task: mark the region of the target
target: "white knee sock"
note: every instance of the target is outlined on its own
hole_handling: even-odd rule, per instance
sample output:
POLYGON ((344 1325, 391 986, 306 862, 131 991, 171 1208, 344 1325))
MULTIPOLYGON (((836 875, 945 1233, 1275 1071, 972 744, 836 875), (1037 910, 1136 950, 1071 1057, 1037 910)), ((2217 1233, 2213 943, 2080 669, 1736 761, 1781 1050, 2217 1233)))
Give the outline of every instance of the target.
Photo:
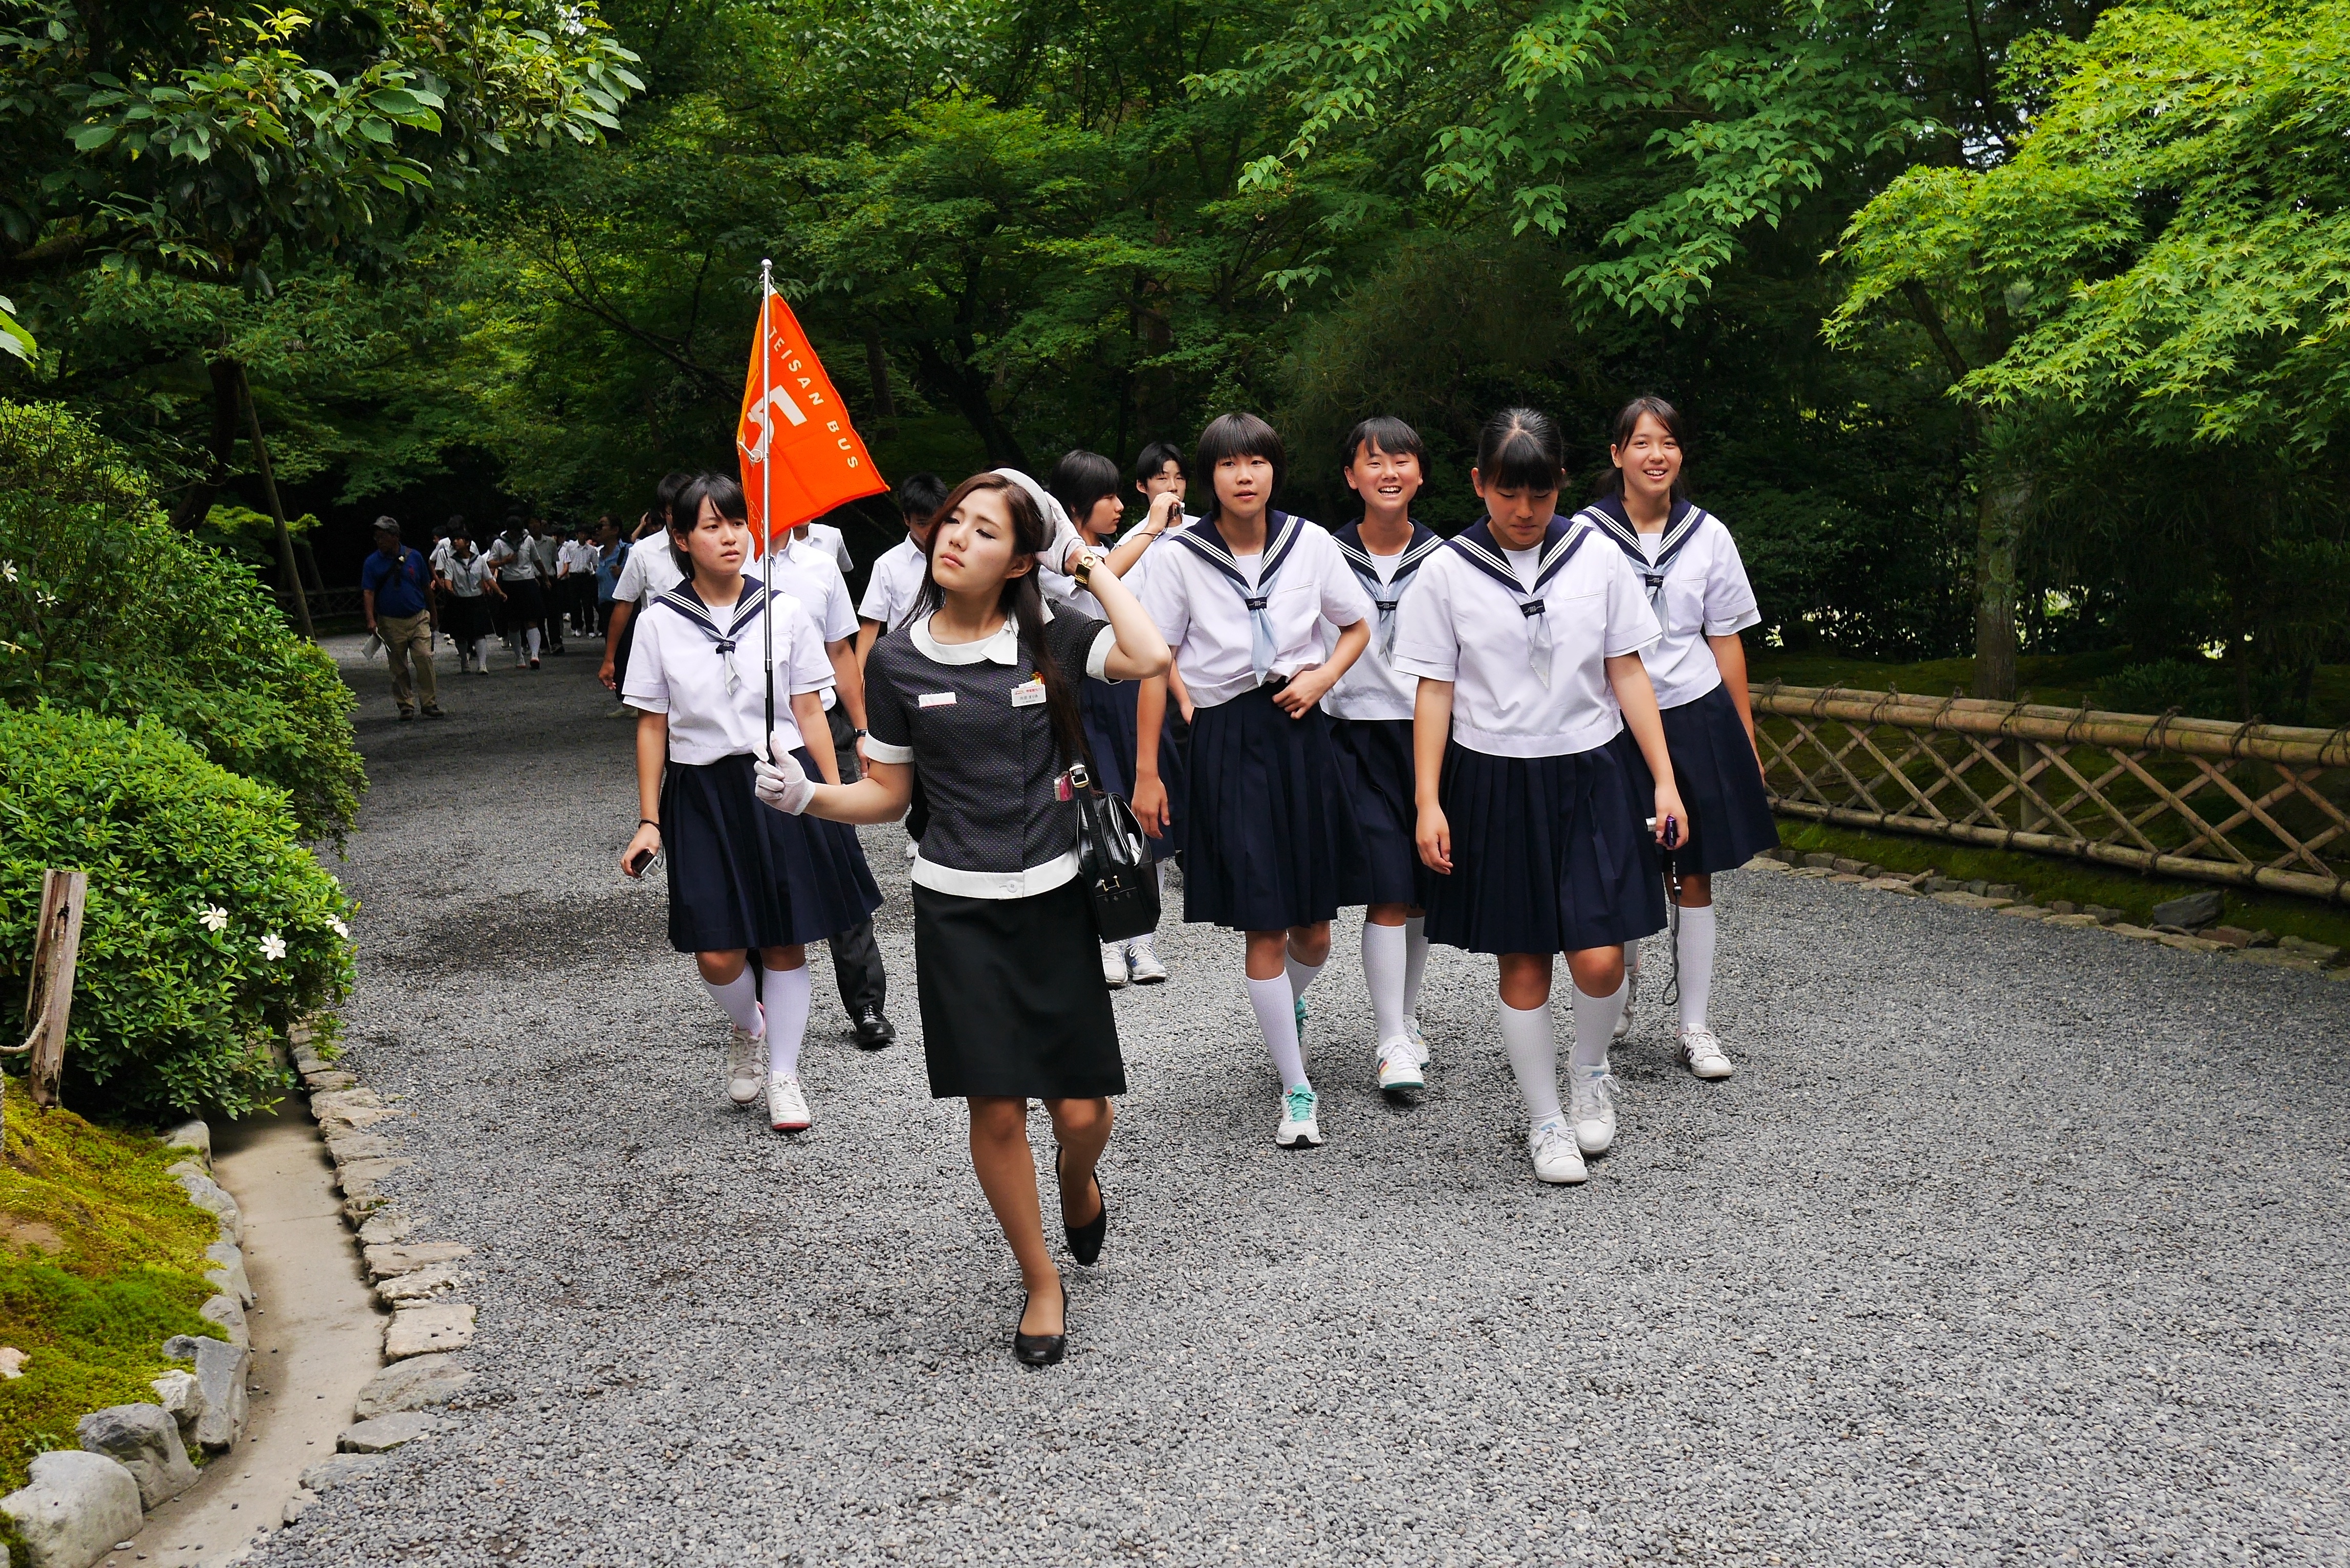
POLYGON ((1641 946, 1640 941, 1635 940, 1625 944, 1625 967, 1627 984, 1638 973, 1640 966, 1641 946))
POLYGON ((474 644, 476 666, 485 670, 489 653, 491 639, 484 637, 476 640, 474 644))
POLYGON ((1405 988, 1406 934, 1402 926, 1383 926, 1366 921, 1362 932, 1361 949, 1363 970, 1375 1015, 1376 1038, 1379 1045, 1405 1034, 1403 995, 1405 988))
POLYGON ((1309 1084, 1296 1032, 1290 985, 1284 978, 1247 981, 1249 998, 1262 1033, 1285 1090, 1309 1084))
POLYGON ((792 970, 764 971, 764 998, 768 1032, 769 1068, 771 1075, 795 1075, 810 1010, 811 991, 808 967, 805 963, 792 970))
POLYGON ((1535 1125, 1561 1116, 1555 1036, 1551 1013, 1547 1004, 1522 1012, 1503 1002, 1500 1006, 1502 1037, 1531 1122, 1535 1125))
POLYGON ((1702 1031, 1706 1026, 1717 931, 1716 910, 1713 906, 1680 909, 1677 950, 1679 965, 1679 1009, 1680 1028, 1685 1032, 1702 1031))
POLYGON ((1403 929, 1405 932, 1403 1011, 1407 1018, 1416 1018, 1418 1002, 1424 977, 1430 944, 1425 933, 1425 917, 1408 917, 1403 929))
POLYGON ((1572 1063, 1576 1073, 1597 1072, 1605 1068, 1614 1026, 1620 1014, 1627 988, 1621 985, 1606 996, 1589 997, 1574 985, 1570 977, 1571 1006, 1575 1028, 1572 1063))
POLYGON ((535 625, 526 628, 525 635, 529 659, 537 659, 540 655, 542 634, 541 629, 535 625))
POLYGON ((1307 966, 1300 962, 1284 949, 1284 963, 1286 977, 1294 1000, 1302 996, 1318 976, 1323 966, 1319 965, 1307 966))
POLYGON ((733 981, 722 984, 704 980, 703 983, 712 998, 737 1025, 756 1034, 762 1027, 757 993, 757 981, 751 967, 747 963, 744 969, 733 981))

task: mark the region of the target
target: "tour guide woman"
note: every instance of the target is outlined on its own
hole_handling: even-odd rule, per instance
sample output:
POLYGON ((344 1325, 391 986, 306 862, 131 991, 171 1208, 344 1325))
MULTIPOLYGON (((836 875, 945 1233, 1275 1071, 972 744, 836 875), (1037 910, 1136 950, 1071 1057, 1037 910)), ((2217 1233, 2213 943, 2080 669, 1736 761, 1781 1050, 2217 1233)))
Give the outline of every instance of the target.
POLYGON ((969 1099, 973 1167, 1017 1260, 1026 1291, 1014 1353, 1030 1366, 1052 1365, 1066 1354, 1066 1289, 1045 1248, 1027 1124, 1027 1099, 1042 1098, 1054 1124, 1062 1217, 1072 1255, 1086 1264, 1097 1258, 1108 1218, 1095 1168, 1112 1128, 1110 1099, 1127 1087, 1087 892, 1078 880, 1076 808, 1056 787, 1071 762, 1085 756, 1077 683, 1086 677, 1132 681, 1163 674, 1171 659, 1163 638, 1097 552, 1079 547, 1063 562, 1107 613, 1107 623, 1045 606, 1037 586, 1038 556, 1061 548, 1035 500, 1015 481, 993 472, 968 479, 949 496, 928 542, 929 574, 907 621, 874 644, 868 665, 868 777, 851 785, 816 784, 785 748, 758 768, 760 798, 775 808, 854 825, 896 820, 905 810, 918 773, 931 812, 912 875, 918 981, 932 1096, 969 1099))

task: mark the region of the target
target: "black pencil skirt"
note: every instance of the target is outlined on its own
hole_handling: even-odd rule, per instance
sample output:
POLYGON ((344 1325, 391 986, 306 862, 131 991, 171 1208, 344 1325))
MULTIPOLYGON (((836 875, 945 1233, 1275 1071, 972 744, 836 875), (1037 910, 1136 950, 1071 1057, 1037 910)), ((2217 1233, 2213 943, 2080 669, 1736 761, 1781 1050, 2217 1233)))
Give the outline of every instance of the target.
POLYGON ((934 1099, 979 1096, 1052 1099, 1122 1096, 1127 1087, 1112 1006, 1102 975, 1099 942, 1084 888, 1076 880, 1041 894, 1007 900, 951 895, 918 884, 912 888, 918 988, 930 1087, 934 1099))

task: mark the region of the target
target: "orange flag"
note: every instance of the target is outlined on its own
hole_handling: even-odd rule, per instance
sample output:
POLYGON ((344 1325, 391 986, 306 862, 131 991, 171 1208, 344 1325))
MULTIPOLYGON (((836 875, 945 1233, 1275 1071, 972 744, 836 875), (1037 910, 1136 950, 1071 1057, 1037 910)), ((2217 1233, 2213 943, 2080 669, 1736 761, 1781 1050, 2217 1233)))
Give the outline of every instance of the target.
POLYGON ((770 548, 767 519, 772 512, 777 535, 854 499, 888 490, 808 339, 787 304, 774 291, 766 265, 762 267, 763 306, 749 367, 737 435, 738 454, 753 535, 762 556, 770 548))

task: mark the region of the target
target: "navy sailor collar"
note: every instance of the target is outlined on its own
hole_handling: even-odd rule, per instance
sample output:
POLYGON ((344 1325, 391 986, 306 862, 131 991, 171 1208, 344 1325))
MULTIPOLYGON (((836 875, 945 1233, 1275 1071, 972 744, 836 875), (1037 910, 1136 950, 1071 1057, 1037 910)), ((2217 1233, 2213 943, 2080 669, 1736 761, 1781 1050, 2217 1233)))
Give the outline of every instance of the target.
POLYGON ((1490 518, 1483 518, 1448 543, 1474 567, 1520 596, 1535 594, 1563 569, 1595 531, 1589 524, 1553 514, 1537 551, 1534 580, 1530 584, 1521 581, 1492 531, 1490 518))
POLYGON ((1180 531, 1170 531, 1167 535, 1194 551, 1204 560, 1232 580, 1245 594, 1257 592, 1269 583, 1303 536, 1305 519, 1269 508, 1266 520, 1266 541, 1255 583, 1250 582, 1242 571, 1235 556, 1224 541, 1213 517, 1205 517, 1180 531))
MULTIPOLYGON (((1430 528, 1416 520, 1411 520, 1409 539, 1386 585, 1398 590, 1434 551, 1443 546, 1445 541, 1430 528)), ((1375 558, 1361 544, 1361 519, 1357 519, 1335 531, 1334 541, 1349 566, 1368 583, 1378 584, 1379 580, 1375 558)))
POLYGON ((730 623, 722 628, 715 613, 702 600, 690 579, 659 595, 658 600, 683 616, 723 651, 729 651, 743 631, 763 613, 771 596, 758 578, 745 574, 742 580, 742 590, 733 609, 730 623))
POLYGON ((1609 536, 1628 557, 1636 570, 1643 576, 1653 593, 1679 555, 1692 539, 1709 514, 1686 500, 1674 500, 1652 563, 1619 495, 1609 495, 1589 504, 1578 515, 1609 536))

